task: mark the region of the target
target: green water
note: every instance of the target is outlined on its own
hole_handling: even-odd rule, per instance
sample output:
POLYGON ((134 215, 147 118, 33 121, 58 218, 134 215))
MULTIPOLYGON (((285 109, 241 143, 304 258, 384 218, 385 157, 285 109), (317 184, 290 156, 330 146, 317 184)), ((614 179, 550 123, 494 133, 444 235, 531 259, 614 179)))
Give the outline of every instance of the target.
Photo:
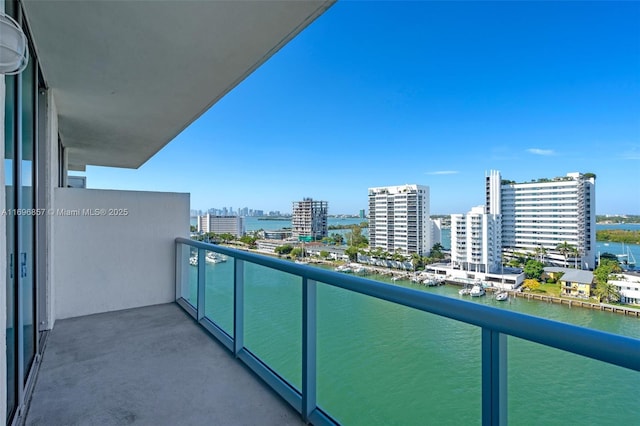
MULTIPOLYGON (((341 423, 348 425, 469 425, 481 423, 481 332, 479 328, 325 285, 318 284, 318 405, 341 423)), ((640 374, 510 337, 508 341, 508 414, 510 424, 518 425, 617 424, 639 424, 640 374)), ((245 273, 245 346, 298 389, 301 385, 301 278, 255 265, 246 265, 245 273)), ((630 336, 640 339, 640 319, 615 314, 521 299, 498 302, 488 296, 466 300, 630 336)), ((232 335, 233 263, 230 258, 226 263, 206 265, 207 292, 205 296, 207 316, 232 335)), ((398 281, 393 285, 402 285, 459 299, 456 287, 445 286, 428 288, 398 281)), ((369 276, 374 279, 390 282, 387 277, 369 276)), ((190 282, 195 283, 195 267, 190 282)), ((195 291, 190 297, 195 301, 195 291)))

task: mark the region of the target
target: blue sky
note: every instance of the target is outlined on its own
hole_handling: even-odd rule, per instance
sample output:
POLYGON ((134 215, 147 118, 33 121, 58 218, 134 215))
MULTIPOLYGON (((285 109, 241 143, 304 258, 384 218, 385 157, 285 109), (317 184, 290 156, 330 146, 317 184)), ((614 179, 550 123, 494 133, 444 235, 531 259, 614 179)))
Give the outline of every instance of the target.
POLYGON ((431 214, 463 213, 484 202, 484 173, 499 169, 504 178, 519 181, 559 176, 575 171, 596 173, 597 214, 640 214, 640 2, 353 2, 340 1, 138 170, 87 167, 88 187, 164 191, 190 192, 192 208, 245 207, 290 212, 292 201, 308 197, 328 201, 330 213, 356 213, 367 206, 367 187, 415 183, 431 186, 431 214))

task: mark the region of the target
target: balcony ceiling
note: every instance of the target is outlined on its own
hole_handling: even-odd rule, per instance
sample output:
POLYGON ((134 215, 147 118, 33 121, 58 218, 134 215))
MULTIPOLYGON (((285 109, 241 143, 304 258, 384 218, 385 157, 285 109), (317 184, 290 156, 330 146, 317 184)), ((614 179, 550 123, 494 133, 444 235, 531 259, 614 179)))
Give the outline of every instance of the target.
POLYGON ((59 131, 64 145, 68 150, 70 169, 81 170, 88 165, 138 168, 332 5, 335 0, 307 1, 71 1, 27 1, 24 6, 47 86, 52 89, 59 118, 59 131))

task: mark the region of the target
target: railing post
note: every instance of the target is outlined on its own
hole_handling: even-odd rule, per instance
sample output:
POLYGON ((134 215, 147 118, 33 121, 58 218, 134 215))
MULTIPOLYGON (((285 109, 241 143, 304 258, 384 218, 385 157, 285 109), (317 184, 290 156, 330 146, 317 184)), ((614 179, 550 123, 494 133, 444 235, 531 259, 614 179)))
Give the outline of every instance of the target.
POLYGON ((206 273, 205 269, 206 261, 205 256, 206 254, 204 249, 199 248, 198 251, 197 276, 197 322, 203 319, 205 315, 205 291, 206 273))
POLYGON ((507 424, 507 336, 494 330, 483 328, 482 331, 482 422, 483 426, 501 426, 507 424))
POLYGON ((244 261, 234 257, 234 343, 234 355, 237 357, 240 351, 244 346, 244 261))
POLYGON ((316 371, 316 363, 317 349, 316 345, 317 333, 316 322, 317 318, 316 313, 317 309, 316 296, 316 282, 303 277, 302 280, 302 368, 302 416, 304 421, 308 423, 312 411, 316 409, 316 384, 317 380, 316 371))

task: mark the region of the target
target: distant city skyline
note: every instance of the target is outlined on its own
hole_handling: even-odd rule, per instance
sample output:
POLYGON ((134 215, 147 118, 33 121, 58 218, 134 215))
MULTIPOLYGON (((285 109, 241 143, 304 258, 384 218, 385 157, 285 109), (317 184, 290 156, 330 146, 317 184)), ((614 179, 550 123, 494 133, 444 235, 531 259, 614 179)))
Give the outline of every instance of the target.
POLYGON ((459 214, 484 203, 484 175, 490 170, 499 170, 505 178, 520 182, 566 175, 571 172, 596 173, 596 213, 601 214, 640 214, 640 100, 640 2, 338 2, 138 170, 86 167, 88 187, 191 193, 191 208, 252 204, 266 211, 290 212, 292 201, 308 197, 329 201, 329 214, 356 214, 367 205, 367 188, 412 183, 431 187, 431 214, 459 214))

